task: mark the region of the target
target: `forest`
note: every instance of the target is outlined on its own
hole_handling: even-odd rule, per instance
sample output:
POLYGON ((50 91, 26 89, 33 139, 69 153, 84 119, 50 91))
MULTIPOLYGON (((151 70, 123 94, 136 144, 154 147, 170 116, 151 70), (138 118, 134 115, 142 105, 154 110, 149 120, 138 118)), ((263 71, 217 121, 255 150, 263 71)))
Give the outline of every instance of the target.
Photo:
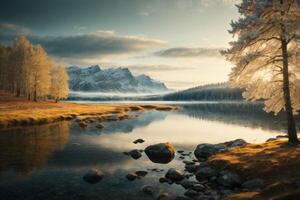
POLYGON ((66 98, 68 95, 68 82, 67 84, 68 77, 65 68, 62 64, 58 64, 51 60, 44 49, 41 45, 32 45, 26 37, 22 36, 15 39, 11 46, 5 46, 4 44, 0 44, 0 90, 5 91, 20 97, 22 96, 34 101, 40 100, 51 99, 57 101, 66 98))

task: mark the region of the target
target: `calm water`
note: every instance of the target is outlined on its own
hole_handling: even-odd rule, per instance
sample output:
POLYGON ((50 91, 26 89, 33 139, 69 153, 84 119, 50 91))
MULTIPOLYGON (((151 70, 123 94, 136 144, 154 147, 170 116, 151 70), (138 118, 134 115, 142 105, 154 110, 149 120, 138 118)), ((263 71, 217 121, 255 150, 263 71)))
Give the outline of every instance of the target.
POLYGON ((238 138, 242 138, 250 142, 258 143, 282 133, 285 123, 280 117, 276 118, 263 112, 259 104, 251 105, 243 103, 209 103, 197 104, 182 104, 179 112, 170 112, 148 111, 141 114, 135 119, 103 123, 104 129, 100 130, 94 127, 85 130, 78 127, 76 123, 70 122, 62 122, 48 125, 0 130, 0 199, 6 200, 13 199, 102 199, 154 199, 141 193, 140 188, 144 185, 151 185, 155 187, 156 193, 167 192, 174 196, 183 194, 184 190, 176 184, 171 185, 158 183, 158 178, 164 175, 167 169, 171 167, 183 167, 182 161, 177 157, 170 163, 165 165, 151 163, 145 154, 138 160, 134 160, 122 154, 123 151, 127 151, 135 148, 142 149, 148 145, 163 142, 171 142, 177 150, 181 149, 192 152, 196 145, 203 142, 214 143, 222 142, 238 138), (105 173, 105 178, 97 184, 91 185, 83 181, 82 177, 90 168, 97 168, 105 173), (125 178, 126 174, 138 170, 145 170, 153 168, 165 169, 163 172, 151 172, 144 178, 130 182, 125 178), (137 145, 132 143, 132 141, 141 137, 147 142, 137 145))

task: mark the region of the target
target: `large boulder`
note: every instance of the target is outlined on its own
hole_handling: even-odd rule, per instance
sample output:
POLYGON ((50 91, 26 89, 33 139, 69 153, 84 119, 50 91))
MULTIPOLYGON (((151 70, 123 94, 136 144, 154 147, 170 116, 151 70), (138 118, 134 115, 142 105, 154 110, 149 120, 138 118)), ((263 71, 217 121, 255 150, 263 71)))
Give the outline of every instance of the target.
POLYGON ((184 179, 185 177, 184 173, 183 173, 180 171, 173 168, 170 168, 167 172, 165 176, 165 178, 166 178, 174 182, 180 181, 184 179))
POLYGON ((91 170, 83 176, 83 180, 84 180, 89 183, 91 184, 95 184, 102 180, 104 176, 104 175, 101 171, 93 169, 91 170))
POLYGON ((165 164, 170 162, 174 159, 175 155, 175 148, 169 143, 158 143, 160 144, 151 145, 146 148, 145 151, 146 154, 151 161, 155 163, 161 163, 165 164))
POLYGON ((194 152, 195 157, 199 160, 206 159, 207 159, 211 156, 219 152, 225 151, 227 149, 226 145, 222 144, 209 144, 205 143, 203 144, 199 144, 196 148, 194 152))
POLYGON ((240 186, 242 182, 240 177, 237 173, 230 171, 222 171, 219 176, 217 182, 221 185, 225 187, 232 188, 240 186))

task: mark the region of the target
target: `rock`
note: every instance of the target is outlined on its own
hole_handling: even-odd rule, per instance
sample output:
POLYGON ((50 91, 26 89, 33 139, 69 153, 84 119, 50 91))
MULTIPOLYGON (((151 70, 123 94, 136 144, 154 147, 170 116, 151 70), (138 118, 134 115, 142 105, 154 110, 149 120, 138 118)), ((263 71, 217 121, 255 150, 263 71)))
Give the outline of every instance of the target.
POLYGON ((212 177, 217 176, 217 174, 218 174, 216 170, 210 167, 201 167, 196 173, 196 178, 198 181, 202 181, 207 180, 212 177))
POLYGON ((146 142, 142 139, 138 139, 132 142, 135 144, 142 143, 146 142))
POLYGON ((88 126, 88 124, 83 121, 79 121, 78 124, 81 128, 87 128, 88 126))
POLYGON ((247 144, 247 142, 245 140, 241 139, 238 139, 231 141, 223 143, 228 147, 230 148, 234 147, 243 146, 247 144))
POLYGON ((162 178, 159 178, 159 182, 161 183, 165 183, 169 181, 164 177, 160 177, 162 178))
POLYGON ((241 185, 242 182, 240 177, 239 176, 239 175, 234 172, 228 171, 222 171, 220 174, 220 175, 217 180, 217 182, 221 185, 225 187, 233 188, 241 185))
POLYGON ((145 151, 146 154, 151 161, 155 163, 161 163, 165 164, 170 162, 174 159, 175 155, 175 148, 169 143, 161 143, 159 144, 151 145, 146 148, 145 151))
POLYGON ((259 190, 263 188, 264 188, 265 184, 264 180, 259 178, 255 179, 253 179, 245 182, 242 184, 242 188, 252 191, 259 190))
POLYGON ((174 199, 175 200, 189 200, 191 199, 183 196, 179 196, 174 199))
POLYGON ((178 149, 177 153, 181 154, 185 152, 183 150, 179 150, 178 149))
POLYGON ((195 162, 193 161, 189 161, 186 160, 182 161, 182 162, 187 165, 188 164, 195 164, 195 162))
POLYGON ((144 177, 149 173, 146 171, 136 171, 135 174, 140 177, 144 177))
POLYGON ((161 193, 161 195, 160 193, 156 199, 157 200, 171 200, 171 198, 169 194, 167 193, 161 193))
POLYGON ((132 150, 129 152, 128 152, 131 157, 136 160, 140 158, 141 156, 142 158, 142 155, 139 150, 135 149, 133 150, 132 150))
POLYGON ((195 157, 199 160, 200 159, 206 159, 215 154, 226 149, 226 147, 225 145, 217 144, 219 145, 208 144, 204 143, 206 144, 199 144, 196 148, 194 152, 195 157))
POLYGON ((154 188, 151 186, 146 186, 142 187, 142 192, 149 195, 153 195, 154 193, 154 188))
POLYGON ((190 188, 193 190, 198 192, 202 192, 206 190, 204 189, 206 189, 204 185, 200 183, 196 183, 198 184, 192 184, 194 185, 190 188))
POLYGON ((122 152, 124 155, 129 156, 130 155, 129 152, 122 152))
POLYGON ((186 158, 183 156, 179 156, 179 160, 180 158, 182 160, 186 158))
POLYGON ((192 188, 195 184, 198 184, 198 182, 194 181, 186 180, 188 179, 183 179, 183 180, 178 183, 178 184, 182 186, 183 188, 188 189, 192 188))
POLYGON ((137 178, 139 177, 134 173, 129 173, 131 174, 127 174, 126 177, 129 181, 132 181, 136 179, 137 178))
POLYGON ((198 196, 200 194, 196 191, 192 190, 187 190, 184 194, 185 196, 192 197, 198 196))
POLYGON ((102 180, 104 176, 104 175, 101 171, 93 169, 91 170, 83 176, 83 180, 84 180, 89 183, 91 184, 95 184, 102 180))
POLYGON ((199 165, 191 164, 186 164, 185 167, 185 169, 187 172, 194 173, 197 171, 198 171, 199 167, 199 165))
POLYGON ((170 168, 167 172, 165 176, 165 178, 166 178, 174 182, 183 180, 185 177, 184 173, 183 173, 180 171, 173 168, 170 168))
POLYGON ((101 129, 103 129, 105 127, 100 123, 96 125, 96 128, 101 129))

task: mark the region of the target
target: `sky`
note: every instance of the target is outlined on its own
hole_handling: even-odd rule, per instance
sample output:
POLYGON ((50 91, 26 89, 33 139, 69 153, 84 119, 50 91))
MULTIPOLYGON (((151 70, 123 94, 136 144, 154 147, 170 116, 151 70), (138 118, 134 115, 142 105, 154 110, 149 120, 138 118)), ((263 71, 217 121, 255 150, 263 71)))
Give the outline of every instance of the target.
POLYGON ((231 20, 235 20, 239 17, 235 5, 240 0, 25 0, 0 1, 0 43, 10 44, 16 36, 25 35, 35 44, 40 43, 55 61, 63 63, 67 66, 74 65, 83 67, 98 64, 103 68, 114 67, 127 67, 135 74, 144 74, 149 75, 153 78, 164 82, 169 88, 177 90, 207 84, 227 81, 232 65, 221 56, 219 51, 228 47, 228 42, 232 41, 232 37, 228 32, 231 20))

